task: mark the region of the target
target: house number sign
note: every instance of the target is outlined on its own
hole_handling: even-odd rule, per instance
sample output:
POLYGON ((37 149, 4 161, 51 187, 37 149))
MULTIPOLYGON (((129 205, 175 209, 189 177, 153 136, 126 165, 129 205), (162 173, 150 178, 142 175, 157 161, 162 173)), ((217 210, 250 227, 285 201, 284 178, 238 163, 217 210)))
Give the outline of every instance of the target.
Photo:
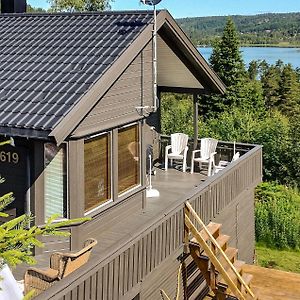
POLYGON ((7 151, 8 152, 4 151, 0 151, 0 162, 7 163, 9 163, 18 164, 19 160, 19 154, 15 152, 7 151))

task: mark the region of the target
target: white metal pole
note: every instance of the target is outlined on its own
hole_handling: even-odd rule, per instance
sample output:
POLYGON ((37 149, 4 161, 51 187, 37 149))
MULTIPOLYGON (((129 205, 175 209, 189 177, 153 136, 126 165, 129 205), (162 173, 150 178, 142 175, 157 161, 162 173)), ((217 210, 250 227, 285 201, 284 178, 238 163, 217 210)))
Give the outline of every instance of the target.
POLYGON ((150 153, 149 155, 149 188, 151 191, 152 187, 152 158, 150 153))
POLYGON ((233 155, 235 155, 236 151, 236 143, 235 145, 236 142, 234 140, 233 147, 233 155))
POLYGON ((156 5, 154 5, 154 21, 153 40, 153 52, 154 50, 153 57, 153 67, 154 79, 153 77, 154 82, 153 101, 153 108, 155 112, 157 109, 157 16, 156 5))

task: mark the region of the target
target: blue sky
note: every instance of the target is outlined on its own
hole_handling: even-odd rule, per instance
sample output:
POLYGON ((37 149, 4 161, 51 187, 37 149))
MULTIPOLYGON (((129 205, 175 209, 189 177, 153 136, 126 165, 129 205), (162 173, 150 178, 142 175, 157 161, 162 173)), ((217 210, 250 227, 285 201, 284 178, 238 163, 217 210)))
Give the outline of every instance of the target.
MULTIPOLYGON (((287 0, 283 1, 275 0, 180 0, 163 0, 158 6, 158 8, 164 8, 169 10, 173 16, 177 18, 182 17, 202 16, 225 15, 229 15, 240 14, 245 15, 262 13, 273 12, 300 12, 300 0, 287 0)), ((121 10, 144 9, 145 6, 139 3, 139 0, 115 0, 112 4, 113 10, 121 10)), ((49 6, 47 0, 27 0, 30 5, 46 8, 49 6)))

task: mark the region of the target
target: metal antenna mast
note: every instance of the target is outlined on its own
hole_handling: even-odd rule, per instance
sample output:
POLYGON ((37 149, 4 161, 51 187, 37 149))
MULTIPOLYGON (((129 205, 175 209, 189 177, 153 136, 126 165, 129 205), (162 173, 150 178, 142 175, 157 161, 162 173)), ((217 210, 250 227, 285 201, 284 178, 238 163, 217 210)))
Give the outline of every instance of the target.
POLYGON ((157 16, 156 5, 160 3, 163 0, 141 0, 142 3, 146 5, 150 5, 153 6, 154 13, 154 17, 153 36, 153 99, 153 110, 156 111, 157 109, 157 83, 157 16))

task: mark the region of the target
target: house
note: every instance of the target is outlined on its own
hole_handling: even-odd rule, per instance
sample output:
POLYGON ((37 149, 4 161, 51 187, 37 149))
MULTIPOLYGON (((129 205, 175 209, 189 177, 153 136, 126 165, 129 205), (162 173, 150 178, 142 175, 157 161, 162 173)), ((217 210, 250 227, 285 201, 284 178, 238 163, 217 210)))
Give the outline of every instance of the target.
MULTIPOLYGON (((88 263, 40 295, 36 299, 160 299, 159 288, 171 291, 176 285, 177 269, 181 260, 185 261, 187 272, 184 297, 191 299, 207 292, 202 276, 184 249, 184 201, 189 200, 206 224, 212 219, 223 223, 223 230, 231 235, 231 244, 239 248, 240 258, 252 263, 254 252, 254 188, 261 179, 262 173, 261 147, 255 145, 235 144, 242 157, 223 171, 208 178, 198 174, 183 173, 172 169, 167 172, 159 168, 152 184, 160 191, 160 198, 146 198, 147 174, 147 147, 153 147, 154 160, 160 160, 163 141, 160 130, 160 109, 153 86, 157 84, 157 99, 163 92, 188 93, 194 94, 195 120, 197 116, 197 94, 224 93, 226 88, 167 11, 157 12, 157 66, 153 62, 153 11, 87 13, 27 14, 19 13, 0 14, 0 130, 1 140, 12 137, 15 145, 1 146, 0 159, 1 176, 7 179, 0 187, 0 192, 13 191, 16 199, 9 208, 12 217, 27 213, 34 213, 36 224, 42 225, 50 215, 57 214, 63 219, 90 216, 91 221, 64 229, 71 232, 71 238, 44 237, 45 248, 36 250, 36 257, 49 257, 50 252, 77 249, 87 237, 98 239, 98 245, 88 263), (153 68, 157 68, 157 76, 153 75, 153 68)), ((233 143, 218 142, 218 154, 230 160, 233 150, 233 143)), ((195 126, 194 146, 197 144, 198 133, 195 126)))

